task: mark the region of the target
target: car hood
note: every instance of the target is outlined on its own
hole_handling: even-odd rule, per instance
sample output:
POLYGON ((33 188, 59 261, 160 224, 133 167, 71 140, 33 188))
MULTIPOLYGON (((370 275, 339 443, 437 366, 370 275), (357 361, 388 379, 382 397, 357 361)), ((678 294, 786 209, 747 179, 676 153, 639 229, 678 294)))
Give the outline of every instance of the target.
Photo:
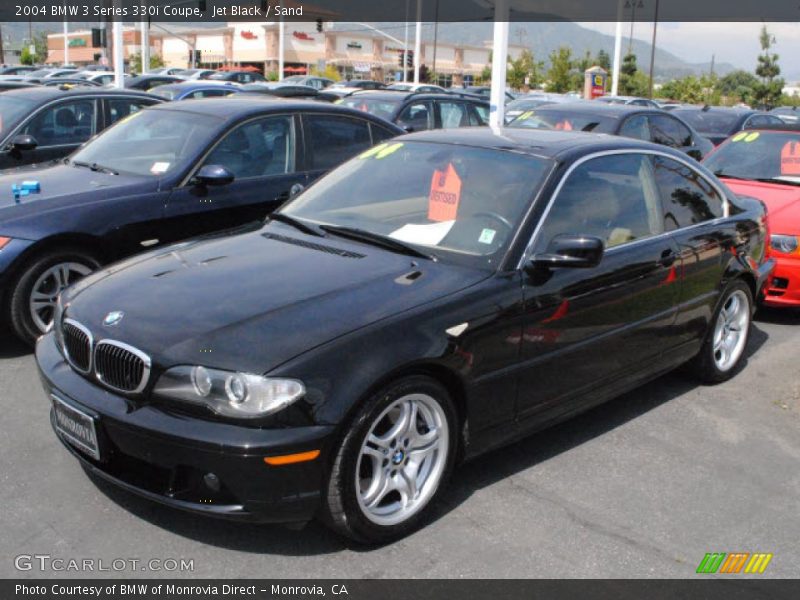
POLYGON ((800 235, 800 187, 792 185, 786 185, 752 181, 724 179, 725 184, 738 195, 754 197, 764 202, 767 207, 767 212, 771 232, 785 234, 800 235))
MULTIPOLYGON (((154 191, 158 188, 158 181, 155 177, 150 180, 140 177, 121 175, 113 175, 101 172, 94 172, 87 168, 77 167, 62 163, 51 164, 44 166, 32 166, 3 171, 0 177, 0 227, 17 219, 31 215, 38 218, 43 211, 58 210, 72 207, 77 203, 84 204, 94 200, 108 197, 112 190, 114 194, 123 194, 128 186, 137 186, 137 190, 148 191, 142 187, 143 182, 154 191), (34 181, 39 183, 40 191, 15 199, 12 190, 12 185, 19 184, 25 181, 34 181)), ((0 228, 0 233, 6 232, 0 228)))
POLYGON ((87 277, 65 294, 66 314, 92 330, 95 339, 110 338, 129 344, 149 354, 156 365, 199 364, 220 368, 263 373, 304 352, 347 333, 473 285, 489 276, 488 272, 404 256, 381 249, 333 237, 326 239, 305 235, 283 224, 271 223, 258 230, 188 242, 125 261, 87 277), (125 317, 114 327, 103 326, 104 317, 112 311, 122 311, 125 317))

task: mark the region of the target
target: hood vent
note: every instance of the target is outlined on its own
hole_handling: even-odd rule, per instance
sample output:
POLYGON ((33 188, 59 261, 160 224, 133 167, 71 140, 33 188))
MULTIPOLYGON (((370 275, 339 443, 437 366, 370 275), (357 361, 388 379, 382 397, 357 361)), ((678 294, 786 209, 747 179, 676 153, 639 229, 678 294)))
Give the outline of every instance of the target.
POLYGON ((275 234, 269 233, 263 233, 262 235, 264 238, 313 250, 348 258, 359 259, 365 258, 366 255, 325 245, 275 234))

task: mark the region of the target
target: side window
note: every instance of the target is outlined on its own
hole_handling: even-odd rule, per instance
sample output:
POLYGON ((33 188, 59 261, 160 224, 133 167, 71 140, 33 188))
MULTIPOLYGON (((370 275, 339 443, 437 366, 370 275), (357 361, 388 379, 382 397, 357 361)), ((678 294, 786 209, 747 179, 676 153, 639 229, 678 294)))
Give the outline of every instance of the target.
POLYGON ((112 98, 107 100, 108 104, 109 118, 109 126, 130 115, 137 113, 142 109, 152 105, 153 103, 146 100, 138 99, 112 98))
POLYGON ((490 118, 490 107, 482 104, 473 105, 478 115, 482 122, 481 125, 488 125, 490 118))
POLYGON ((224 166, 233 173, 236 178, 257 177, 289 173, 294 171, 294 160, 295 152, 293 120, 291 116, 277 116, 257 120, 241 125, 229 132, 207 157, 203 164, 224 166))
POLYGON ((663 201, 665 226, 667 230, 673 230, 721 217, 724 213, 723 202, 715 188, 699 173, 682 163, 665 157, 657 156, 654 160, 655 177, 663 201))
POLYGON ((370 127, 372 138, 372 144, 374 145, 379 143, 385 140, 395 137, 397 134, 383 127, 377 125, 373 123, 370 123, 370 127))
POLYGON ((401 127, 405 127, 414 131, 420 131, 433 128, 432 115, 428 103, 422 102, 418 102, 409 105, 402 111, 398 119, 398 123, 401 127))
POLYGON ((650 130, 647 117, 644 115, 636 115, 629 118, 622 124, 619 133, 620 136, 632 138, 641 140, 650 141, 650 130))
POLYGON ((469 126, 482 126, 487 124, 481 117, 478 112, 476 105, 468 104, 467 106, 468 110, 469 126))
POLYGON ((200 99, 198 98, 219 97, 224 96, 229 94, 231 90, 222 88, 220 89, 213 89, 199 90, 195 92, 191 95, 191 98, 200 99))
POLYGON ((32 119, 24 129, 23 133, 32 135, 41 147, 76 144, 82 143, 89 139, 95 132, 95 100, 75 100, 73 101, 61 102, 42 111, 32 119))
POLYGON ((619 154, 592 159, 580 165, 568 176, 546 217, 536 243, 537 251, 544 252, 554 237, 561 234, 583 234, 599 237, 610 248, 663 233, 662 207, 653 176, 652 162, 647 154, 619 154))
POLYGON ((439 106, 442 128, 445 129, 456 128, 469 126, 470 124, 466 106, 463 102, 443 101, 437 102, 439 106))
POLYGON ((649 117, 652 140, 655 143, 675 148, 679 148, 691 145, 691 133, 689 129, 679 121, 671 116, 663 115, 651 115, 649 117))
POLYGON ((363 150, 369 148, 372 144, 369 128, 366 121, 347 117, 307 114, 304 118, 304 124, 308 131, 307 138, 310 142, 310 167, 314 169, 331 169, 363 150))

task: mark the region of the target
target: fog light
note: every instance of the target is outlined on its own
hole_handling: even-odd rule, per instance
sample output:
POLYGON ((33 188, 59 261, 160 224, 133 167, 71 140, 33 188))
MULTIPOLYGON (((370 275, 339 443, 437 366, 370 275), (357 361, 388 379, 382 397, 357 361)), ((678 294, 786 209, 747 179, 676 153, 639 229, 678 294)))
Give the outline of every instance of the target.
POLYGON ((219 492, 221 487, 221 483, 218 477, 213 473, 207 473, 203 478, 204 484, 210 489, 215 492, 219 492))

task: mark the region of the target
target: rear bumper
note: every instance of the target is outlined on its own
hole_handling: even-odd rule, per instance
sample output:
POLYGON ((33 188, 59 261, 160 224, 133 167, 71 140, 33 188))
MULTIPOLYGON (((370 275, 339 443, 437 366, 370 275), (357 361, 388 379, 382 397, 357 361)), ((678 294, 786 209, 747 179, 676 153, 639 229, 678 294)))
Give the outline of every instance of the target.
POLYGON ((776 266, 765 288, 763 302, 766 306, 779 307, 793 307, 800 306, 800 257, 775 257, 776 266))
MULTIPOLYGON (((134 405, 130 400, 101 389, 77 374, 63 361, 50 332, 37 343, 36 356, 41 380, 48 397, 52 395, 93 418, 96 424, 100 461, 74 446, 56 431, 61 442, 89 471, 123 489, 153 501, 183 510, 215 517, 261 522, 293 522, 309 520, 319 508, 328 443, 334 427, 318 426, 265 430, 205 420, 181 414, 173 414, 152 405, 134 405), (282 466, 270 466, 264 462, 264 457, 300 452, 321 449, 321 455, 312 461, 282 466), (219 484, 214 490, 207 482, 206 474, 214 474, 219 484)), ((55 427, 55 417, 51 409, 51 424, 55 427)))

